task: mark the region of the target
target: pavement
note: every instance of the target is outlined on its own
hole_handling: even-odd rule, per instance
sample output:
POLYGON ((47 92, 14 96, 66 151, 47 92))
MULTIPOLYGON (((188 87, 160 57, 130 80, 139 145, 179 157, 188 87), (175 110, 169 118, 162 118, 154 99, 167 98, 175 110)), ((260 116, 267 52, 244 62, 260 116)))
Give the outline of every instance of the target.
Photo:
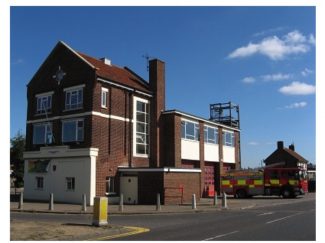
MULTIPOLYGON (((161 214, 174 213, 193 213, 214 211, 223 210, 241 210, 264 207, 274 205, 290 204, 304 200, 314 200, 316 193, 307 193, 306 195, 293 199, 283 199, 277 196, 267 197, 256 197, 249 199, 235 199, 230 196, 227 199, 227 208, 222 206, 222 198, 218 198, 217 205, 213 205, 213 199, 202 199, 198 200, 196 209, 193 209, 191 203, 180 205, 161 205, 161 209, 157 210, 155 205, 124 205, 121 211, 119 205, 108 205, 108 215, 161 214)), ((99 227, 88 227, 92 225, 73 225, 79 227, 72 227, 70 231, 68 225, 56 224, 43 225, 45 234, 41 235, 25 235, 25 238, 18 238, 15 236, 22 236, 22 230, 27 226, 31 226, 24 231, 33 233, 32 224, 11 220, 11 240, 50 240, 101 240, 118 238, 123 236, 148 232, 150 229, 128 226, 109 225, 105 228, 99 227), (61 234, 53 234, 52 238, 50 232, 56 229, 61 234), (84 236, 72 233, 77 230, 79 232, 83 232, 84 236), (79 239, 73 236, 78 235, 79 239)), ((49 203, 45 202, 24 202, 23 207, 19 209, 19 205, 17 201, 11 199, 10 206, 10 211, 18 213, 38 213, 61 214, 85 214, 91 217, 93 210, 93 206, 88 206, 84 212, 81 205, 60 203, 54 203, 54 209, 49 211, 49 203)))

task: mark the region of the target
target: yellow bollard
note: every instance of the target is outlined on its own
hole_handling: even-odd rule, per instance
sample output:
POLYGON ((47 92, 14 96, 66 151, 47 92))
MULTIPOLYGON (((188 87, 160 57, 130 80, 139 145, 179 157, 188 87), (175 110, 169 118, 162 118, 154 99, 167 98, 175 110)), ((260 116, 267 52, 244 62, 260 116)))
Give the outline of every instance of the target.
POLYGON ((103 226, 108 224, 107 210, 108 206, 108 198, 106 197, 96 197, 94 198, 93 215, 93 225, 98 226, 103 226))

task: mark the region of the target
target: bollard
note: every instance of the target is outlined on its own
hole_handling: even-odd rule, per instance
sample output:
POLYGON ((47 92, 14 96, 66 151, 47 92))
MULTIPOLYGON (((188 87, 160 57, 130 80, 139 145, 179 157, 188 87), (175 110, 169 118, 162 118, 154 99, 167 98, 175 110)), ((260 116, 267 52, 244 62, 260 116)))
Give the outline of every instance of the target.
POLYGON ((83 194, 82 197, 82 211, 85 212, 87 211, 86 196, 86 194, 83 194))
POLYGON ((222 201, 222 208, 226 209, 227 207, 228 209, 227 202, 227 195, 224 191, 222 201))
POLYGON ((108 224, 107 207, 108 209, 108 198, 106 197, 96 197, 94 198, 93 215, 93 223, 91 223, 95 226, 104 226, 108 224))
POLYGON ((157 201, 156 210, 159 211, 161 210, 160 196, 160 193, 157 193, 157 201))
POLYGON ((18 205, 18 209, 23 209, 23 192, 21 192, 20 195, 19 204, 18 205))
POLYGON ((218 198, 217 193, 215 190, 214 199, 214 206, 217 206, 218 202, 218 198))
POLYGON ((121 212, 123 212, 124 209, 123 202, 124 204, 123 199, 123 194, 120 194, 119 210, 121 212))
POLYGON ((53 193, 50 193, 49 208, 50 211, 53 211, 54 209, 54 197, 53 193))
POLYGON ((196 209, 196 196, 194 193, 192 196, 192 209, 196 209))

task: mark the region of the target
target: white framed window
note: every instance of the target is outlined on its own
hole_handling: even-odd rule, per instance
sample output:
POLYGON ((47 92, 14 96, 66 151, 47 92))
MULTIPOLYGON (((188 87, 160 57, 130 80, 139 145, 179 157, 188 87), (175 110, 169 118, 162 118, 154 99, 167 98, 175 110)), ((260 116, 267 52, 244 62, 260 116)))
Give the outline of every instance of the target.
POLYGON ((36 183, 36 189, 39 190, 43 190, 44 186, 44 179, 45 178, 41 177, 37 176, 39 177, 35 177, 36 183))
POLYGON ((62 142, 76 142, 83 141, 84 139, 84 120, 82 119, 74 119, 72 120, 63 120, 62 123, 62 142))
POLYGON ((82 86, 77 86, 64 89, 65 93, 65 110, 72 110, 79 109, 83 107, 83 89, 84 85, 80 85, 82 86))
POLYGON ((228 146, 234 147, 235 145, 235 137, 233 132, 225 131, 223 131, 223 145, 228 146))
POLYGON ((52 123, 42 123, 38 124, 34 124, 33 127, 33 144, 51 144, 53 141, 52 127, 52 123))
POLYGON ((107 88, 103 88, 102 86, 101 93, 101 107, 103 108, 107 108, 108 93, 108 89, 107 88))
POLYGON ((181 123, 181 137, 182 139, 186 139, 195 141, 199 141, 199 124, 197 123, 186 120, 182 120, 181 123))
POLYGON ((74 191, 75 189, 75 177, 66 177, 66 190, 69 191, 74 191))
POLYGON ((36 95, 37 102, 36 113, 38 114, 42 114, 48 112, 50 112, 52 108, 52 96, 53 92, 48 92, 50 93, 36 95))
POLYGON ((218 128, 208 126, 204 126, 204 141, 205 143, 218 144, 218 128))
POLYGON ((148 157, 149 153, 149 101, 147 100, 136 97, 134 97, 134 111, 133 118, 134 116, 133 131, 133 145, 134 155, 137 156, 144 157, 148 157))

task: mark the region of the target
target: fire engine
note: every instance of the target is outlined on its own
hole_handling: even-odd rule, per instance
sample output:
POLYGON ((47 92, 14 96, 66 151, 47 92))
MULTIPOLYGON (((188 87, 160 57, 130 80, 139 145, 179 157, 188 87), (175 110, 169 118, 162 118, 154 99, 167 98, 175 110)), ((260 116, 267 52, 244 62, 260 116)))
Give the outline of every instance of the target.
POLYGON ((274 195, 283 196, 283 198, 293 198, 299 195, 303 195, 307 191, 308 187, 306 175, 306 171, 299 168, 271 168, 265 167, 264 169, 256 170, 235 170, 226 172, 221 178, 221 191, 231 195, 237 198, 243 198, 258 195, 274 195))

